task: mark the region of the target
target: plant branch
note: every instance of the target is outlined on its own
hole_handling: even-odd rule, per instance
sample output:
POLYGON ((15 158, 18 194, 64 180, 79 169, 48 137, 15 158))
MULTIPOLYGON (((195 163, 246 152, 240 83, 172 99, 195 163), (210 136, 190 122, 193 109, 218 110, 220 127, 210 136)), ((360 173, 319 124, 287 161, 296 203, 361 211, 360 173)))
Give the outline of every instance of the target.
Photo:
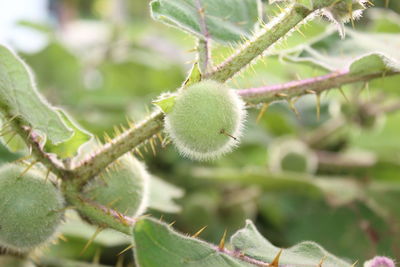
POLYGON ((117 211, 105 206, 101 205, 90 200, 81 195, 79 187, 73 184, 72 181, 67 181, 62 184, 62 188, 66 199, 80 214, 82 217, 95 224, 105 228, 108 227, 123 233, 130 235, 132 230, 133 224, 137 221, 133 218, 128 217, 117 211))
POLYGON ((346 84, 367 81, 378 78, 399 74, 400 72, 393 72, 385 73, 381 72, 364 75, 352 75, 348 69, 344 69, 324 75, 297 81, 292 81, 287 83, 256 88, 252 88, 240 90, 238 92, 247 103, 250 104, 267 103, 275 101, 288 99, 294 97, 312 93, 318 94, 325 90, 333 88, 338 88, 346 84))
POLYGON ((40 143, 39 136, 32 131, 30 127, 26 126, 27 125, 22 118, 11 115, 7 109, 3 107, 3 114, 6 120, 8 120, 10 126, 21 138, 29 148, 36 159, 42 163, 45 166, 52 172, 59 177, 62 178, 66 177, 67 171, 64 167, 61 162, 57 161, 57 159, 53 157, 49 154, 43 151, 42 146, 40 143))
POLYGON ((76 182, 81 186, 85 184, 89 179, 97 175, 116 159, 128 152, 132 150, 137 146, 160 131, 163 126, 163 122, 164 114, 160 111, 156 111, 143 121, 136 126, 124 132, 115 138, 110 142, 106 143, 96 154, 82 161, 79 165, 75 167, 74 172, 76 178, 76 182))
POLYGON ((283 37, 292 30, 309 15, 313 12, 301 5, 295 4, 285 10, 273 21, 265 26, 264 30, 252 41, 245 44, 243 48, 234 54, 219 66, 217 66, 215 70, 205 77, 211 79, 221 82, 224 82, 232 77, 242 69, 252 62, 256 58, 261 55, 264 51, 283 37))
POLYGON ((219 252, 227 255, 231 257, 236 258, 244 262, 246 262, 258 267, 264 267, 273 266, 269 263, 265 262, 247 256, 239 251, 232 251, 225 248, 221 249, 217 246, 213 245, 211 245, 215 250, 219 252))
POLYGON ((204 39, 199 38, 198 43, 198 56, 199 66, 202 73, 206 73, 208 69, 211 64, 211 58, 210 39, 210 35, 208 30, 207 27, 205 15, 205 10, 203 6, 202 5, 201 0, 196 0, 195 2, 199 15, 200 28, 201 32, 204 36, 204 39))

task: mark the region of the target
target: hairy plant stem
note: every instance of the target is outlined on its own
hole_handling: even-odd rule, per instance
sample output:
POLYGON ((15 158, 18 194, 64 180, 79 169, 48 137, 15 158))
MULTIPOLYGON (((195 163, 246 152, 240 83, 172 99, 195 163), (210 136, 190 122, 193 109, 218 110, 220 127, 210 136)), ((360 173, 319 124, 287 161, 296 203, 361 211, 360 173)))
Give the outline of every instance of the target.
POLYGON ((311 93, 318 94, 325 90, 333 88, 338 88, 346 84, 357 82, 368 81, 377 78, 399 74, 399 72, 394 72, 384 73, 380 72, 366 75, 352 75, 348 69, 344 69, 321 76, 295 81, 287 82, 287 83, 269 86, 265 86, 257 88, 250 88, 237 91, 248 104, 268 103, 274 101, 283 100, 302 95, 311 93))
POLYGON ((65 197, 69 204, 73 206, 79 213, 82 217, 95 224, 102 228, 106 228, 108 227, 126 234, 129 235, 131 234, 133 225, 135 221, 134 219, 126 216, 112 209, 93 202, 81 195, 80 188, 70 181, 65 181, 62 185, 62 189, 65 197))
POLYGON ((132 150, 147 139, 158 133, 163 127, 163 121, 164 115, 160 110, 150 115, 148 118, 137 125, 118 136, 110 142, 106 143, 95 155, 84 160, 75 168, 74 172, 77 177, 76 182, 81 188, 87 181, 98 174, 119 157, 132 150))
POLYGON ((27 125, 30 125, 24 122, 22 118, 11 115, 11 113, 4 105, 1 109, 5 119, 10 127, 20 136, 36 159, 36 160, 40 162, 52 172, 56 175, 60 177, 65 177, 65 175, 68 171, 64 167, 61 162, 58 161, 58 159, 53 157, 42 149, 39 138, 27 125))
POLYGON ((201 0, 196 0, 195 3, 197 10, 198 10, 200 26, 201 33, 204 35, 204 39, 199 38, 198 43, 198 60, 200 69, 202 73, 206 73, 211 65, 211 56, 210 37, 209 30, 208 32, 205 15, 205 11, 203 6, 201 0))
POLYGON ((224 82, 232 77, 249 64, 256 58, 261 55, 264 51, 283 37, 290 31, 292 30, 310 14, 313 12, 301 5, 294 4, 288 8, 278 17, 269 24, 267 24, 261 34, 252 41, 245 44, 243 48, 239 50, 219 66, 217 66, 215 70, 205 76, 206 78, 215 80, 220 82, 224 82))

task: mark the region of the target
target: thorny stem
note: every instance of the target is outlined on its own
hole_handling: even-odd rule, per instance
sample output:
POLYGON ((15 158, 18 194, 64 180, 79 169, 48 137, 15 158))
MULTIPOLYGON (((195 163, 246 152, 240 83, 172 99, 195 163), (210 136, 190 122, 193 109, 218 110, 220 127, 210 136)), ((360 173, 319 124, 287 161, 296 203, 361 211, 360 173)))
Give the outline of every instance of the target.
POLYGON ((245 255, 239 251, 233 251, 223 248, 222 250, 217 246, 213 246, 213 248, 219 252, 238 259, 251 264, 258 267, 267 267, 271 264, 255 259, 245 255))
POLYGON ((58 162, 56 158, 54 158, 49 154, 43 151, 43 150, 37 135, 26 126, 24 125, 29 125, 23 121, 20 117, 15 117, 11 116, 7 109, 3 108, 3 114, 5 114, 5 118, 10 121, 9 123, 13 130, 19 134, 30 149, 32 153, 36 158, 38 160, 44 165, 52 172, 56 175, 60 177, 66 177, 68 172, 60 162, 58 162))
POLYGON ((302 95, 309 93, 313 93, 317 94, 325 90, 332 88, 337 88, 343 85, 356 82, 368 81, 373 79, 391 75, 400 74, 400 72, 392 72, 383 74, 382 72, 364 75, 352 75, 348 69, 343 69, 329 74, 297 81, 292 81, 287 83, 269 86, 265 86, 257 88, 252 88, 241 90, 239 90, 239 93, 246 102, 250 104, 266 103, 274 101, 282 100, 302 95))
POLYGON ((110 142, 105 144, 94 156, 88 158, 80 163, 80 165, 75 168, 74 172, 79 179, 76 180, 79 185, 84 185, 90 178, 95 176, 98 174, 110 164, 121 156, 130 151, 143 142, 159 132, 162 128, 164 115, 160 110, 150 115, 147 119, 118 136, 110 142))
POLYGON ((205 77, 211 79, 221 82, 224 82, 232 77, 249 64, 256 58, 262 54, 265 50, 275 43, 293 29, 309 15, 312 11, 300 5, 295 4, 288 8, 278 17, 269 24, 266 25, 262 33, 254 40, 246 44, 243 48, 233 55, 220 65, 212 72, 205 77))
POLYGON ((201 0, 196 0, 195 2, 199 15, 200 28, 201 32, 204 36, 204 39, 199 38, 198 43, 198 56, 199 66, 202 73, 206 73, 208 69, 211 64, 211 58, 210 39, 210 35, 208 30, 207 27, 204 8, 202 5, 201 0))
POLYGON ((80 190, 73 184, 69 182, 65 182, 61 185, 67 201, 78 210, 82 217, 87 219, 91 222, 105 228, 108 227, 129 235, 131 234, 132 229, 135 219, 126 216, 112 209, 94 202, 86 198, 80 194, 80 190))

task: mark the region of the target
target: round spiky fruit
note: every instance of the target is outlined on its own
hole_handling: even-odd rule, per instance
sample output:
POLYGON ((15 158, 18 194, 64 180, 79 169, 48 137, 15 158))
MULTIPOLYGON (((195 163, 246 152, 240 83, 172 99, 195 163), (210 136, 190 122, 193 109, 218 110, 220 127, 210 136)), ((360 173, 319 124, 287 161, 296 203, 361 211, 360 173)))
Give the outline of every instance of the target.
POLYGON ((292 139, 286 139, 282 140, 278 140, 271 144, 269 148, 269 165, 271 170, 275 172, 289 171, 290 172, 315 173, 317 166, 317 160, 316 156, 312 150, 307 147, 307 145, 300 141, 292 139))
POLYGON ((226 85, 210 80, 205 80, 181 90, 176 98, 175 103, 171 111, 165 115, 165 128, 179 152, 183 155, 193 159, 202 160, 214 159, 230 151, 237 145, 242 132, 243 124, 246 114, 243 102, 238 94, 233 90, 229 89, 226 85))
POLYGON ((110 168, 104 173, 97 177, 85 186, 83 190, 85 195, 95 202, 113 209, 127 216, 137 216, 143 213, 147 204, 149 175, 144 165, 132 156, 128 155, 125 155, 116 162, 112 164, 110 168))
POLYGON ((36 247, 48 241, 54 234, 63 217, 62 210, 64 206, 64 201, 61 194, 55 186, 49 182, 45 181, 43 173, 37 170, 31 170, 20 176, 24 171, 23 167, 16 165, 4 165, 0 170, 0 246, 9 249, 17 251, 27 251, 36 247))

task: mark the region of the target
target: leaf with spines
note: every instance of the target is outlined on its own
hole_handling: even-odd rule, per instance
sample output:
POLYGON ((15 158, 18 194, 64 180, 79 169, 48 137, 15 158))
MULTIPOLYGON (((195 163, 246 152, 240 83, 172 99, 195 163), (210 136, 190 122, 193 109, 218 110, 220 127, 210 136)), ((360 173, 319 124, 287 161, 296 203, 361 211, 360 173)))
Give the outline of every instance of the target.
POLYGON ((180 188, 161 179, 155 176, 151 176, 149 182, 149 208, 164 212, 173 213, 179 212, 182 208, 174 202, 174 199, 182 197, 184 195, 184 191, 180 188))
POLYGON ((258 0, 226 0, 222 1, 206 0, 155 0, 150 3, 152 16, 155 19, 193 34, 202 39, 209 38, 204 30, 205 27, 209 36, 214 40, 223 43, 239 42, 244 38, 248 38, 252 36, 252 32, 258 19, 258 8, 260 4, 258 0), (197 7, 200 2, 201 8, 197 7), (204 14, 204 19, 202 19, 202 14, 204 14))
MULTIPOLYGON (((323 267, 351 267, 351 264, 344 261, 331 254, 319 245, 310 241, 305 241, 285 250, 284 248, 279 258, 279 266, 283 265, 304 266, 317 266, 323 259, 323 267)), ((281 249, 273 245, 259 233, 253 223, 248 219, 244 228, 236 232, 231 238, 231 243, 235 249, 242 251, 247 256, 266 262, 272 262, 281 249)))
POLYGON ((247 221, 245 228, 241 229, 232 236, 230 240, 234 250, 229 250, 225 248, 225 238, 222 239, 219 246, 209 244, 200 240, 179 234, 166 224, 154 219, 147 218, 141 220, 136 223, 133 233, 134 239, 136 245, 135 249, 136 260, 138 265, 148 267, 204 267, 208 266, 229 267, 266 266, 280 266, 284 264, 296 266, 317 266, 323 258, 323 266, 330 267, 350 267, 350 264, 332 255, 317 244, 313 242, 304 242, 286 250, 275 247, 270 242, 260 235, 251 221, 247 221))
POLYGON ((44 134, 53 144, 57 144, 69 139, 72 136, 73 132, 64 122, 54 108, 49 105, 39 94, 33 81, 32 75, 24 62, 7 47, 0 45, 0 107, 1 111, 7 113, 9 117, 18 116, 22 118, 35 130, 37 130, 44 134))
POLYGON ((136 247, 134 248, 135 252, 136 263, 140 266, 147 267, 207 267, 211 266, 226 267, 252 267, 253 265, 227 255, 218 251, 218 248, 197 239, 185 236, 176 232, 168 225, 150 218, 140 220, 136 223, 133 234, 136 247))

